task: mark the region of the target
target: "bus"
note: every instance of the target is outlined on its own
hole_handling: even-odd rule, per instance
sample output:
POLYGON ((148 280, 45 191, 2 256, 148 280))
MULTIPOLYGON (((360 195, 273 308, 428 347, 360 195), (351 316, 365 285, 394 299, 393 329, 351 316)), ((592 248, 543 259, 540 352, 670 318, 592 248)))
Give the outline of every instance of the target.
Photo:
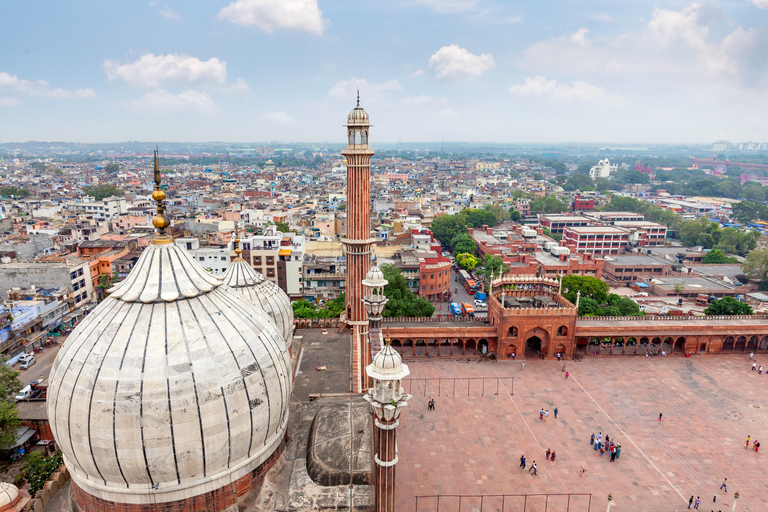
POLYGON ((458 303, 454 302, 450 303, 450 309, 451 313, 455 316, 461 316, 462 314, 461 308, 460 308, 458 303))
POLYGON ((460 270, 458 273, 458 280, 465 288, 470 295, 474 295, 474 294, 479 288, 477 282, 471 278, 470 274, 465 270, 460 270))
POLYGON ((472 305, 466 302, 461 303, 462 313, 466 316, 474 316, 474 309, 472 305))

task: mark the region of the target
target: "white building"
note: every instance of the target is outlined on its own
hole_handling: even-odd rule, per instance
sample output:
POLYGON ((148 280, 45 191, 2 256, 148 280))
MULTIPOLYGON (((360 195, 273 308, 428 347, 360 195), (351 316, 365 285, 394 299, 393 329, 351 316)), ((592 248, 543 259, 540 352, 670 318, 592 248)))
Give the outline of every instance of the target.
POLYGON ((225 247, 222 248, 200 247, 198 239, 193 237, 184 237, 175 239, 175 244, 187 250, 196 262, 202 267, 216 275, 222 276, 229 266, 230 261, 229 254, 229 250, 225 247))
POLYGON ((607 178, 613 173, 617 171, 618 167, 617 165, 611 165, 608 158, 604 159, 601 159, 598 164, 590 169, 590 176, 592 179, 601 178, 607 178))

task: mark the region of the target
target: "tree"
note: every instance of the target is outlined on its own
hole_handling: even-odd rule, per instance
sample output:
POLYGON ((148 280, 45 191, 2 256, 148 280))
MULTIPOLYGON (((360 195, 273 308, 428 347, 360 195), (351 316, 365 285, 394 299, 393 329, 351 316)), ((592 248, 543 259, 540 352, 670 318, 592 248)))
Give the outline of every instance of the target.
POLYGON ((471 236, 467 234, 463 234, 456 238, 452 247, 454 254, 463 253, 467 253, 474 254, 476 250, 476 245, 474 240, 471 236))
POLYGON ((103 170, 108 174, 112 174, 116 173, 120 171, 120 166, 116 163, 109 163, 104 166, 103 170))
POLYGON ((8 187, 0 187, 0 196, 7 197, 7 196, 22 197, 28 197, 30 194, 29 190, 12 186, 8 187))
POLYGON ((534 213, 541 213, 545 214, 556 213, 561 213, 569 209, 569 206, 563 202, 553 193, 542 198, 538 198, 530 201, 531 211, 534 213))
MULTIPOLYGON (((454 248, 454 240, 462 235, 466 235, 467 231, 466 220, 463 215, 451 215, 443 214, 434 219, 431 225, 431 229, 435 237, 443 244, 450 248, 454 248)), ((475 252, 473 250, 469 252, 475 252)))
POLYGON ((712 301, 704 312, 708 315, 752 315, 754 310, 747 304, 739 301, 732 297, 724 297, 723 299, 712 301))
POLYGON ((495 255, 486 254, 483 259, 482 262, 484 269, 480 273, 491 279, 491 277, 496 278, 500 277, 504 273, 509 272, 510 268, 504 261, 502 257, 495 255))
POLYGON ((406 279, 394 264, 384 264, 380 268, 388 282, 384 289, 384 294, 389 300, 386 305, 383 314, 384 317, 431 317, 434 313, 435 307, 428 301, 413 294, 408 288, 406 279))
POLYGON ((768 249, 752 250, 747 256, 742 268, 743 273, 749 278, 763 283, 768 281, 768 249))
POLYGON ((544 179, 542 174, 537 172, 533 174, 533 180, 538 181, 540 181, 544 179))
POLYGON ((751 201, 741 201, 732 205, 731 215, 741 222, 746 223, 756 220, 764 220, 768 219, 768 207, 760 203, 751 201))
POLYGON ((604 192, 609 190, 611 186, 611 181, 607 178, 599 177, 594 180, 595 189, 601 192, 604 192))
POLYGON ((0 449, 4 448, 12 443, 16 440, 18 428, 20 422, 16 408, 15 397, 16 393, 23 387, 18 378, 19 372, 13 369, 3 362, 0 362, 0 449))
POLYGON ((481 210, 473 209, 465 209, 461 212, 465 217, 467 226, 475 228, 479 228, 485 225, 493 227, 499 223, 495 214, 491 211, 485 209, 481 210))
POLYGON ((45 457, 42 452, 33 452, 29 455, 27 464, 24 469, 24 476, 30 485, 30 494, 34 495, 38 491, 42 489, 46 481, 63 465, 63 457, 61 452, 57 452, 51 456, 45 457))
POLYGON ((286 222, 277 221, 275 224, 277 230, 283 233, 287 233, 292 231, 291 230, 289 224, 286 222))
POLYGON ((738 263, 737 258, 733 257, 727 257, 723 252, 718 249, 713 249, 707 253, 703 259, 703 264, 731 264, 738 263))
POLYGON ((91 186, 87 186, 83 187, 83 191, 86 195, 93 196, 95 200, 99 201, 105 198, 113 196, 120 196, 124 192, 113 184, 102 184, 104 185, 91 186))
POLYGON ((585 174, 574 174, 567 180, 563 186, 563 190, 570 191, 578 190, 583 191, 594 190, 594 183, 590 176, 585 174))
POLYGON ((609 287, 606 283, 596 278, 588 276, 571 275, 563 277, 562 286, 563 296, 575 305, 578 291, 581 291, 581 301, 586 297, 593 299, 601 304, 607 300, 609 287))
POLYGON ((522 216, 521 215, 516 209, 512 208, 511 208, 509 212, 510 214, 510 218, 513 222, 517 222, 521 220, 522 216))
POLYGON ((106 290, 110 289, 117 281, 119 277, 118 273, 115 271, 111 276, 107 274, 101 274, 99 278, 99 284, 95 285, 98 288, 99 302, 101 302, 106 294, 106 290))
POLYGON ((544 226, 542 230, 543 234, 554 240, 558 241, 562 240, 563 235, 559 233, 557 234, 553 233, 550 229, 545 226, 544 226))
POLYGON ((679 283, 674 283, 674 287, 676 294, 680 294, 685 290, 685 286, 683 283, 677 282, 679 283))
POLYGON ((456 264, 463 269, 471 271, 477 266, 478 260, 474 255, 467 253, 459 253, 456 257, 456 264))
POLYGON ((337 208, 340 211, 346 211, 346 204, 344 203, 340 203, 337 208))

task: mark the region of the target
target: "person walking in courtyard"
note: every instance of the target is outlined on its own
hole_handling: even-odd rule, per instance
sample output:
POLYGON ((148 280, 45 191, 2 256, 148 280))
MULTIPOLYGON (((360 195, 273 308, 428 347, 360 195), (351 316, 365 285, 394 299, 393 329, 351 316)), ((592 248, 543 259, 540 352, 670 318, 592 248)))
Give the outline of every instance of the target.
POLYGON ((554 413, 554 418, 557 419, 558 412, 558 408, 556 407, 555 406, 554 413))
POLYGON ((567 370, 565 373, 565 379, 568 379, 569 375, 569 373, 567 370))
POLYGON ((619 443, 616 448, 616 458, 618 459, 620 455, 621 450, 621 446, 619 443))
POLYGON ((762 373, 763 365, 760 365, 758 369, 758 374, 761 374, 762 373))
POLYGON ((537 462, 533 461, 529 470, 529 472, 533 472, 534 477, 537 473, 537 468, 536 463, 537 462))
POLYGON ((756 454, 759 450, 760 444, 759 442, 755 442, 755 448, 756 454))
POLYGON ((522 455, 520 459, 520 467, 524 469, 526 466, 526 460, 524 455, 522 455))
POLYGON ((614 447, 612 447, 610 451, 610 462, 614 462, 616 457, 616 448, 614 447))
POLYGON ((581 465, 580 473, 580 477, 583 477, 584 471, 585 473, 585 468, 582 466, 581 465))
POLYGON ((596 451, 600 449, 599 448, 600 442, 598 441, 594 443, 594 448, 592 448, 596 451))
POLYGON ((540 411, 540 420, 543 420, 544 418, 544 412, 543 407, 540 411))
POLYGON ((546 452, 546 459, 549 460, 551 452, 551 451, 549 448, 546 452))
POLYGON ((755 372, 756 368, 757 363, 755 362, 753 362, 752 368, 751 368, 753 372, 754 370, 755 372))
POLYGON ((746 450, 747 448, 748 450, 749 446, 751 435, 748 435, 747 439, 746 440, 746 450))
POLYGON ((548 419, 549 415, 549 411, 547 409, 544 414, 544 420, 546 421, 548 419))
POLYGON ((699 496, 697 496, 695 501, 694 502, 694 509, 698 509, 699 505, 700 505, 701 501, 699 496))
POLYGON ((595 442, 595 437, 594 432, 591 436, 590 441, 590 445, 593 445, 595 442))
POLYGON ((750 356, 749 360, 752 361, 754 356, 754 355, 753 351, 751 354, 750 352, 750 356))
POLYGON ((602 458, 602 454, 603 455, 605 450, 603 449, 605 448, 601 446, 600 449, 600 454, 602 458))
POLYGON ((553 463, 555 460, 556 454, 554 450, 553 450, 551 454, 551 459, 550 459, 553 463))
POLYGON ((725 491, 726 494, 727 492, 727 478, 724 478, 722 485, 721 484, 720 489, 725 491))
POLYGON ((689 503, 687 508, 690 509, 692 507, 694 499, 693 494, 689 499, 689 503))
POLYGON ((662 421, 662 413, 659 413, 659 421, 662 421))
POLYGON ((525 361, 524 361, 520 364, 522 364, 522 370, 526 369, 525 368, 525 361))
POLYGON ((598 442, 601 442, 602 441, 602 437, 603 437, 601 432, 600 431, 597 438, 598 442))

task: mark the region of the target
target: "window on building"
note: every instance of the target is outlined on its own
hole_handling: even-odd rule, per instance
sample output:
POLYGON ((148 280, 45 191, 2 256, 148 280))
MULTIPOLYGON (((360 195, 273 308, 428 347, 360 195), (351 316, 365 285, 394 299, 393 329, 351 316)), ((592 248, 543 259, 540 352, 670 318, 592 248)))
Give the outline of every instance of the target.
POLYGON ((205 260, 206 259, 202 256, 200 256, 198 257, 199 261, 204 262, 205 260))
POLYGON ((71 280, 72 280, 76 279, 77 275, 77 272, 75 271, 70 273, 71 280))
POLYGON ((77 275, 79 276, 83 276, 83 270, 84 269, 80 268, 77 275))
POLYGON ((188 250, 192 250, 192 243, 190 242, 186 242, 186 249, 188 250))
POLYGON ((224 256, 222 256, 221 259, 221 261, 226 261, 227 258, 224 256))
POLYGON ((426 290, 426 286, 424 285, 422 285, 422 291, 425 291, 426 290))
POLYGON ((260 256, 256 256, 254 259, 254 264, 259 265, 261 265, 261 258, 260 256))
POLYGON ((272 256, 267 256, 266 259, 267 264, 274 264, 274 257, 272 256))

